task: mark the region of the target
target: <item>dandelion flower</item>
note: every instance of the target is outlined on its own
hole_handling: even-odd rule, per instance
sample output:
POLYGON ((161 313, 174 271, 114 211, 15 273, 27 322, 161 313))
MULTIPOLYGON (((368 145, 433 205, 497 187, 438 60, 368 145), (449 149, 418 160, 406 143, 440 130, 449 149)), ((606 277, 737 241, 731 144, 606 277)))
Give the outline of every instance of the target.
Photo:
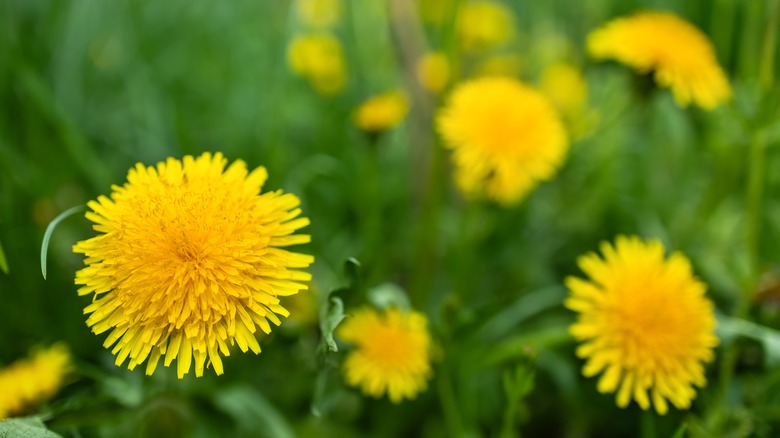
POLYGON ((338 23, 341 17, 341 0, 297 0, 295 3, 296 7, 296 11, 302 22, 311 27, 316 28, 328 28, 333 26, 338 23))
POLYGON ((672 13, 660 12, 643 12, 632 16, 615 19, 589 35, 587 43, 590 54, 598 59, 613 59, 628 65, 643 73, 655 70, 655 79, 662 86, 671 88, 677 103, 684 107, 693 102, 706 109, 711 110, 731 97, 731 90, 727 77, 717 62, 715 50, 705 34, 695 27, 672 13))
POLYGON ((298 35, 289 43, 287 55, 289 66, 296 74, 307 79, 313 88, 318 92, 324 95, 336 95, 344 89, 346 82, 346 69, 343 52, 339 40, 327 33, 318 33, 309 35, 298 35))
POLYGON ((575 116, 579 114, 583 111, 587 99, 588 91, 586 82, 580 70, 576 67, 570 64, 562 62, 558 62, 550 65, 543 71, 540 83, 540 91, 547 96, 563 115, 571 116, 575 116))
POLYGON ((568 147, 565 130, 553 107, 543 95, 514 79, 499 77, 486 77, 467 82, 457 87, 438 117, 438 127, 447 147, 452 149, 456 183, 467 197, 484 196, 504 204, 518 203, 537 183, 553 178, 564 158, 568 147))
POLYGON ((405 95, 399 91, 393 91, 387 93, 374 96, 370 98, 358 107, 355 113, 355 122, 358 127, 367 132, 380 132, 392 128, 401 122, 407 113, 409 105, 405 95))
POLYGON ((433 52, 425 55, 417 62, 416 71, 417 78, 423 88, 433 93, 437 93, 443 90, 449 81, 450 77, 450 68, 446 55, 440 52, 433 52))
POLYGON ((68 348, 61 344, 56 344, 47 349, 43 349, 34 353, 31 358, 19 360, 0 370, 0 420, 23 413, 32 406, 43 401, 50 399, 63 385, 65 378, 71 369, 71 360, 68 348))
POLYGON ((511 10, 501 3, 487 0, 470 1, 462 5, 457 22, 457 35, 464 50, 471 51, 479 51, 489 49, 504 44, 514 36, 514 16, 511 10))
POLYGON ((354 350, 349 353, 344 364, 345 373, 348 384, 361 387, 363 393, 378 398, 387 393, 392 403, 400 403, 404 398, 412 399, 426 389, 428 379, 432 373, 430 362, 431 339, 427 329, 427 319, 423 314, 415 312, 403 312, 395 308, 379 311, 366 307, 355 312, 353 316, 345 320, 337 330, 337 334, 342 340, 355 346, 354 350))
POLYGON ((618 407, 626 407, 632 398, 645 410, 652 404, 660 415, 668 411, 668 401, 678 409, 688 409, 696 395, 695 386, 705 386, 704 362, 712 361, 718 340, 714 333, 715 321, 712 302, 705 296, 706 286, 692 275, 690 263, 684 255, 677 252, 665 259, 663 245, 657 241, 646 242, 637 237, 619 236, 614 246, 604 242, 601 247, 603 259, 593 252, 580 258, 577 264, 590 278, 586 280, 573 277, 565 279, 570 295, 564 305, 579 314, 576 322, 569 328, 572 335, 581 343, 576 355, 587 360, 582 371, 587 378, 602 373, 597 388, 602 393, 617 392, 616 399, 618 407))
POLYGON ((229 345, 236 343, 242 351, 261 352, 254 333, 258 327, 265 333, 272 331, 269 322, 280 325, 279 315, 289 316, 277 297, 291 295, 306 288, 311 275, 296 269, 309 267, 313 257, 288 251, 282 247, 309 242, 309 235, 295 235, 295 231, 309 224, 309 219, 300 217, 299 198, 279 191, 260 193, 268 173, 262 166, 249 173, 243 161, 236 161, 226 168, 227 160, 220 154, 205 153, 198 157, 185 156, 183 161, 171 158, 151 168, 138 164, 129 172, 124 186, 113 186, 111 197, 101 196, 89 202, 86 217, 93 222, 98 235, 74 245, 74 252, 86 254, 85 267, 76 273, 79 295, 94 294, 93 302, 83 310, 88 316, 87 323, 96 334, 111 331, 103 346, 111 347, 118 367, 129 358, 130 370, 147 360, 146 373, 152 375, 162 355, 166 366, 176 359, 179 379, 190 371, 194 361, 196 376, 202 376, 207 357, 218 375, 224 373, 220 355, 229 356, 229 345))

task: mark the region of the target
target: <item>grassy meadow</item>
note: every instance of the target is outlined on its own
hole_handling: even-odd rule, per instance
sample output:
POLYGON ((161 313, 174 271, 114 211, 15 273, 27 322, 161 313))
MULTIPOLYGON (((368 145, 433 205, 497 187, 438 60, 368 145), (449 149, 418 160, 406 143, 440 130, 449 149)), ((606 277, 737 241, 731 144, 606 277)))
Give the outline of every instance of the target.
MULTIPOLYGON (((780 437, 780 171, 779 0, 549 0, 278 0, 194 1, 0 0, 0 420, 0 436, 125 437, 569 437, 780 437), (313 263, 295 267, 312 275, 298 293, 278 298, 290 314, 267 334, 258 328, 259 356, 231 341, 221 376, 210 358, 201 378, 190 372, 179 379, 176 362, 146 375, 146 363, 131 371, 103 344, 110 332, 95 334, 86 323, 93 294, 77 294, 76 273, 89 262, 73 246, 98 235, 86 204, 123 186, 136 162, 145 166, 208 152, 268 170, 262 193, 279 190, 296 195, 308 224, 294 232, 311 236, 288 250, 315 257, 313 263), (696 390, 661 414, 656 399, 647 408, 635 392, 624 408, 597 373, 582 374, 586 360, 572 326, 578 321, 572 276, 609 287, 603 271, 583 263, 584 254, 606 255, 602 242, 614 243, 620 235, 663 243, 664 254, 684 254, 704 307, 691 321, 717 321, 707 334, 718 343, 706 348, 664 326, 666 309, 686 320, 673 300, 661 307, 647 293, 648 319, 625 332, 636 338, 638 365, 619 353, 609 357, 628 368, 652 362, 661 370, 689 344, 702 348, 680 373, 696 390), (497 199, 482 189, 497 179, 524 180, 528 168, 492 169, 474 177, 475 190, 464 189, 466 173, 454 159, 463 133, 445 134, 445 115, 461 85, 501 77, 541 97, 563 135, 561 154, 518 197, 497 199), (728 94, 714 105, 683 101, 654 71, 664 58, 640 69, 623 60, 592 55, 588 36, 611 20, 649 10, 670 12, 701 31, 727 81, 728 94), (401 401, 370 391, 346 377, 357 344, 338 331, 362 309, 395 309, 416 314, 424 321, 420 367, 429 370, 401 401), (64 346, 70 358, 64 372, 50 361, 37 371, 3 379, 11 365, 53 345, 64 346), (22 387, 35 388, 52 373, 64 374, 46 395, 35 396, 4 413, 22 387), (60 218, 46 243, 46 278, 42 275, 41 254, 46 229, 60 218), (369 97, 386 98, 362 108, 369 97)), ((697 58, 696 48, 660 29, 643 36, 640 46, 668 37, 667 49, 682 62, 697 58)), ((479 119, 467 113, 494 94, 478 92, 463 114, 452 112, 454 131, 479 119)), ((658 284, 651 273, 630 283, 641 294, 658 284)), ((147 283, 159 280, 144 261, 125 273, 150 272, 147 283)), ((412 350, 402 343, 380 349, 403 357, 412 350)), ((145 230, 152 243, 168 235, 153 228, 145 230)), ((497 138, 514 130, 473 130, 497 138)), ((212 211, 227 222, 240 211, 212 211)), ((547 111, 527 110, 528 117, 545 117, 547 111)), ((155 299, 148 307, 172 312, 155 299)), ((630 264, 630 256, 619 256, 615 265, 630 264)), ((192 224, 207 220, 193 212, 192 224)), ((632 315, 619 326, 632 327, 632 315)))

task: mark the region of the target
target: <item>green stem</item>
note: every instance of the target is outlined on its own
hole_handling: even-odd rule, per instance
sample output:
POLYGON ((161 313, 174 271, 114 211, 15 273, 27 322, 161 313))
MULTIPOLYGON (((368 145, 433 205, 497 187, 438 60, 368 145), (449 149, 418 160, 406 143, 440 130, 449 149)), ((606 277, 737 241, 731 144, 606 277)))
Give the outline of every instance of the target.
POLYGON ((461 421, 461 415, 458 408, 456 396, 452 383, 452 379, 447 364, 443 364, 440 368, 437 380, 437 388, 446 426, 448 430, 448 436, 455 437, 461 437, 465 436, 463 425, 461 421))
POLYGON ((641 425, 640 436, 643 438, 653 438, 657 437, 656 419, 656 415, 654 411, 650 410, 643 410, 641 414, 640 425, 641 425))
POLYGON ((780 14, 780 0, 771 0, 767 2, 766 25, 763 42, 761 49, 761 55, 759 69, 759 83, 763 90, 768 90, 773 86, 774 75, 775 56, 777 40, 778 17, 780 14))
POLYGON ((750 145, 748 167, 748 178, 746 196, 746 249, 750 266, 750 277, 749 286, 743 290, 743 295, 737 309, 737 317, 744 317, 747 309, 743 309, 748 303, 753 292, 753 287, 757 281, 760 271, 759 241, 761 229, 761 207, 763 195, 765 166, 764 161, 766 143, 763 135, 760 131, 754 135, 750 145))

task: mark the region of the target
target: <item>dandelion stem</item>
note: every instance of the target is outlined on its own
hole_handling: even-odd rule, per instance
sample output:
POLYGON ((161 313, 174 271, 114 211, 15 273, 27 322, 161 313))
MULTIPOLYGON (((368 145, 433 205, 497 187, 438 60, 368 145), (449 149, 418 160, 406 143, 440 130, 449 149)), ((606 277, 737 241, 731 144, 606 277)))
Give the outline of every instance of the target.
POLYGON ((465 435, 461 419, 461 415, 459 411, 450 373, 448 364, 444 364, 440 368, 437 380, 437 388, 445 421, 446 426, 449 432, 447 436, 456 437, 461 437, 465 435))

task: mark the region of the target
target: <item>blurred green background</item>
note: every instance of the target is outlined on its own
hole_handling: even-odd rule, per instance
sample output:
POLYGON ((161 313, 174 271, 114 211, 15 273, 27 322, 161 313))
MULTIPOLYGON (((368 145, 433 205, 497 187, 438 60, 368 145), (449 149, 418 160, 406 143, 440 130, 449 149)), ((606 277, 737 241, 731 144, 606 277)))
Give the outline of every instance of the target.
POLYGON ((777 337, 724 338, 723 345, 735 345, 736 376, 722 385, 720 363, 710 365, 709 386, 700 392, 692 410, 655 418, 634 406, 618 410, 611 395, 597 394, 594 379, 584 379, 565 328, 574 317, 562 307, 564 276, 578 273, 576 258, 621 233, 662 239, 669 249, 685 252, 723 315, 731 315, 745 289, 758 291, 745 316, 766 327, 778 327, 780 236, 779 168, 780 102, 777 80, 777 1, 748 0, 636 1, 504 1, 514 16, 514 37, 495 51, 460 57, 453 36, 460 0, 344 0, 331 32, 342 44, 346 77, 344 90, 324 96, 287 66, 288 44, 295 36, 313 31, 297 13, 295 0, 182 1, 73 1, 1 0, 0 13, 0 239, 11 270, 0 276, 0 365, 25 356, 31 347, 65 341, 77 360, 77 376, 48 406, 48 427, 65 436, 457 436, 499 436, 509 401, 502 380, 511 370, 535 368, 535 389, 516 405, 517 434, 551 437, 671 436, 684 421, 693 436, 778 436, 780 432, 780 379, 777 337), (70 246, 94 233, 80 215, 61 222, 50 241, 47 281, 40 274, 39 249, 46 225, 62 211, 108 193, 112 184, 123 184, 129 167, 207 151, 269 169, 268 189, 283 188, 300 196, 313 242, 295 250, 315 255, 312 288, 321 297, 334 288, 349 308, 366 303, 368 290, 391 281, 407 291, 414 307, 428 314, 439 352, 427 393, 400 405, 366 398, 340 380, 341 353, 320 354, 318 324, 310 318, 286 323, 262 341, 262 355, 236 354, 225 360, 225 375, 177 380, 172 370, 161 368, 151 377, 115 367, 111 356, 86 326, 82 311, 90 298, 77 296, 72 278, 83 262, 70 246), (462 60, 454 82, 471 75, 489 57, 512 55, 519 59, 518 77, 535 85, 548 64, 564 60, 582 69, 588 88, 587 106, 595 121, 573 141, 569 157, 556 179, 537 188, 522 204, 508 209, 485 202, 465 202, 451 185, 446 151, 438 144, 431 119, 439 100, 419 88, 409 56, 427 48, 462 60), (583 49, 586 34, 611 18, 643 9, 672 10, 708 33, 734 86, 734 101, 713 112, 678 108, 669 93, 618 64, 590 62, 583 49), (353 110, 371 94, 402 88, 411 96, 410 112, 402 125, 378 136, 363 133, 353 123, 353 110), (757 249, 745 238, 749 147, 759 140, 763 149, 757 249), (441 23, 414 19, 437 5, 446 12, 441 23), (350 256, 361 262, 355 273, 344 273, 344 263, 350 256), (420 46, 406 46, 413 30, 420 46))

